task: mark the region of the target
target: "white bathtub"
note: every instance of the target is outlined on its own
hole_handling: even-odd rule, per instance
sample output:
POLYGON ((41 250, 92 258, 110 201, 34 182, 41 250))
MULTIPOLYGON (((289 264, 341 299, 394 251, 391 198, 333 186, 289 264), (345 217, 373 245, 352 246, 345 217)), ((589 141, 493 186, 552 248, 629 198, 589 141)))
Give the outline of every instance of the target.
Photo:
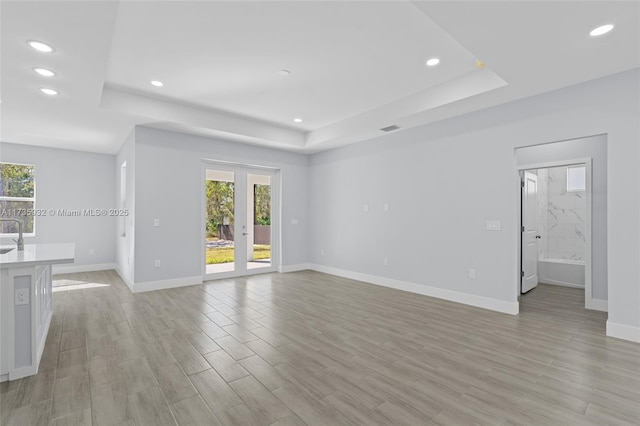
POLYGON ((552 259, 539 259, 537 265, 539 282, 544 283, 571 287, 584 288, 585 284, 585 265, 584 261, 578 260, 552 259))

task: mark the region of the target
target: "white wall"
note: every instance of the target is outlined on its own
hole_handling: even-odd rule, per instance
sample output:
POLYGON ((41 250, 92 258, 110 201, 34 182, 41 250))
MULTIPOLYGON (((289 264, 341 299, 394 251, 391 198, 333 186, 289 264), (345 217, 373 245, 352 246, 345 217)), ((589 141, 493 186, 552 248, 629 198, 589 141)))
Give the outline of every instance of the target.
MULTIPOLYGON (((596 299, 607 300, 609 254, 608 249, 608 199, 608 169, 607 152, 609 143, 605 134, 595 136, 553 143, 521 148, 516 150, 516 161, 518 165, 531 164, 539 164, 554 161, 570 160, 580 158, 592 158, 592 296, 596 299)), ((551 186, 549 186, 549 194, 551 194, 551 186)), ((615 168, 612 164, 611 168, 615 168)))
POLYGON ((117 219, 116 230, 116 261, 118 272, 127 284, 132 288, 134 277, 135 255, 135 128, 129 135, 120 149, 117 155, 114 167, 114 171, 116 179, 116 192, 114 196, 119 208, 121 207, 122 192, 122 165, 126 162, 126 169, 124 175, 125 204, 128 211, 129 215, 122 218, 117 219))
POLYGON ((135 283, 201 277, 202 260, 201 187, 201 167, 203 159, 227 161, 245 164, 280 168, 282 216, 282 266, 290 266, 307 263, 308 225, 306 220, 308 213, 308 156, 160 130, 141 127, 137 127, 135 133, 135 239, 135 283), (161 260, 161 268, 154 268, 154 259, 161 260), (160 227, 153 227, 153 220, 160 219, 160 227), (298 219, 298 225, 291 224, 292 219, 298 219))
POLYGON ((311 232, 310 259, 315 264, 515 303, 517 299, 518 266, 517 261, 519 183, 514 148, 599 134, 608 134, 608 208, 615 213, 608 218, 609 282, 609 332, 619 325, 636 330, 640 325, 640 275, 639 270, 640 200, 640 120, 640 71, 630 71, 437 123, 384 136, 376 140, 317 154, 311 157, 310 193, 311 232), (501 220, 503 229, 497 232, 485 230, 485 220, 501 220), (476 269, 477 279, 468 278, 468 268, 476 269), (382 257, 389 257, 389 266, 383 266, 382 257), (382 205, 389 202, 389 211, 384 213, 382 205), (363 204, 369 204, 369 212, 363 212, 363 204))
MULTIPOLYGON (((115 157, 111 155, 81 152, 6 143, 2 142, 0 146, 0 161, 31 164, 35 165, 36 187, 36 209, 109 209, 115 207, 115 176, 114 171, 115 157)), ((76 243, 75 264, 64 267, 68 270, 75 269, 83 265, 95 265, 99 267, 112 267, 115 260, 115 219, 111 217, 65 217, 49 216, 36 218, 36 237, 25 237, 25 244, 72 242, 76 243), (91 249, 95 250, 93 256, 89 253, 91 249)), ((10 239, 2 238, 2 244, 14 244, 10 239)))

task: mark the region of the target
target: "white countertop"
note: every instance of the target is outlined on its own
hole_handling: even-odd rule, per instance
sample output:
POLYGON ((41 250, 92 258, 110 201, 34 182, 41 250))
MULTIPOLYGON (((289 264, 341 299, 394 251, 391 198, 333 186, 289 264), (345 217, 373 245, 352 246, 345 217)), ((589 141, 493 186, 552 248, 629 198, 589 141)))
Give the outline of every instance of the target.
POLYGON ((9 252, 4 254, 0 254, 0 269, 19 267, 25 267, 43 264, 50 264, 73 263, 75 254, 75 243, 51 243, 49 244, 26 244, 23 251, 18 251, 15 245, 11 246, 2 246, 2 248, 8 248, 13 247, 14 249, 9 252))

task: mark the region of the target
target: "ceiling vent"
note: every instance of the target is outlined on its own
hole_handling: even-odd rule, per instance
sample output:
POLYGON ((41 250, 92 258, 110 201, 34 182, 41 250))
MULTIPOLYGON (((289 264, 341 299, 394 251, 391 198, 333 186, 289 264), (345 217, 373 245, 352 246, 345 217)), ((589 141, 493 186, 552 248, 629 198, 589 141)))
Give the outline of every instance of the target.
POLYGON ((394 131, 399 129, 399 126, 395 125, 392 125, 379 129, 384 132, 389 132, 394 131))

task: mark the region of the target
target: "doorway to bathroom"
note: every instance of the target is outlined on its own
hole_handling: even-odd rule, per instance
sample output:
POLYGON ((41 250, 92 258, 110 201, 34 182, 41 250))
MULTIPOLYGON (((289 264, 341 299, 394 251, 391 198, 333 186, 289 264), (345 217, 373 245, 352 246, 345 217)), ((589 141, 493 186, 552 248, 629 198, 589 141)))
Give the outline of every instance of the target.
POLYGON ((520 302, 520 309, 533 307, 527 301, 537 300, 541 297, 556 303, 561 311, 563 295, 571 295, 572 305, 581 302, 582 309, 608 311, 608 240, 607 236, 608 212, 607 203, 608 183, 608 142, 606 133, 586 137, 515 147, 514 190, 518 190, 516 214, 518 227, 516 232, 517 274, 514 281, 514 292, 520 302), (528 200, 534 200, 536 207, 529 209, 529 220, 527 224, 525 201, 527 187, 522 186, 526 171, 535 176, 535 186, 530 184, 528 200), (529 280, 522 293, 523 272, 529 280), (526 243, 531 241, 531 235, 537 242, 527 248, 526 243), (529 227, 527 236, 522 230, 522 226, 529 227), (582 273, 584 273, 584 287, 580 287, 582 273), (536 278, 540 284, 533 286, 536 278), (528 293, 527 286, 532 288, 528 293))
POLYGON ((521 184, 521 269, 520 292, 525 294, 537 287, 539 283, 584 289, 586 306, 591 297, 591 159, 582 159, 563 164, 556 163, 533 165, 520 170, 521 184))
POLYGON ((205 280, 238 276, 269 272, 274 272, 277 268, 278 247, 277 228, 279 213, 277 207, 277 171, 272 169, 238 165, 220 162, 205 161, 203 165, 202 175, 203 235, 203 276, 205 280))

